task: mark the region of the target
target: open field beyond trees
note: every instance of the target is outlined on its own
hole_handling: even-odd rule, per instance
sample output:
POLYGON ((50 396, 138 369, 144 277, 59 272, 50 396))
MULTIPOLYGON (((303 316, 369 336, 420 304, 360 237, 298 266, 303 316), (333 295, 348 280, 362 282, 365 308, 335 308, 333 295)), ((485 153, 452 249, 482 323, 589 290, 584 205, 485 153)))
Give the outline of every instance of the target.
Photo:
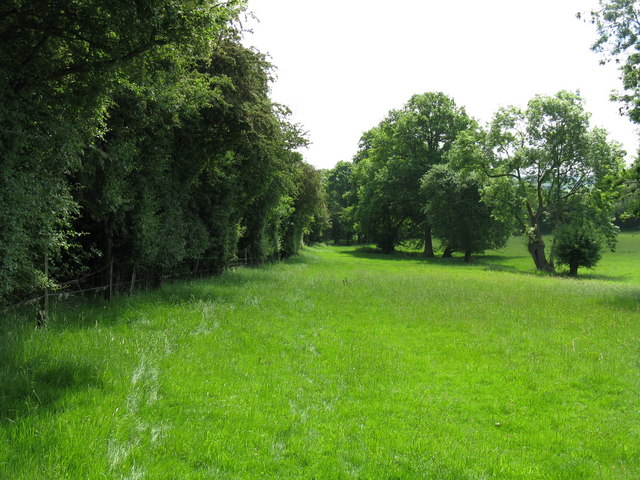
POLYGON ((54 309, 48 328, 34 331, 32 321, 17 314, 4 318, 0 337, 0 479, 248 479, 301 478, 437 479, 640 478, 640 234, 621 234, 617 253, 606 253, 597 269, 578 280, 525 273, 534 269, 520 240, 467 266, 460 258, 427 260, 404 253, 383 255, 355 247, 316 247, 286 261, 259 268, 231 270, 214 279, 166 285, 158 291, 119 298, 109 304, 67 302, 54 309))

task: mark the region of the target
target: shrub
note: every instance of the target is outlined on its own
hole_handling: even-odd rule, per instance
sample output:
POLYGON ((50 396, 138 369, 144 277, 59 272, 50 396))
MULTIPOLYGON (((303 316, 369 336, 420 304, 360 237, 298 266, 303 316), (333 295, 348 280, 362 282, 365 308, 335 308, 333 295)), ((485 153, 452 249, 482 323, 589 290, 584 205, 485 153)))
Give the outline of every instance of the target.
POLYGON ((604 242, 603 236, 589 225, 583 225, 569 224, 562 227, 556 232, 555 239, 555 253, 559 264, 569 265, 569 275, 576 276, 579 267, 593 268, 601 258, 601 253, 604 242))

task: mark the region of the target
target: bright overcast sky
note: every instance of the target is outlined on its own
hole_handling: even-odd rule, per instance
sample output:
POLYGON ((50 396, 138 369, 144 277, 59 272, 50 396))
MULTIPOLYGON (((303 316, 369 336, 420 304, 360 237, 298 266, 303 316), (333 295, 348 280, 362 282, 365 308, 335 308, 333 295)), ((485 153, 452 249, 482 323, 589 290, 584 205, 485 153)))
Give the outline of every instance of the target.
POLYGON ((361 134, 381 121, 389 110, 401 107, 413 94, 439 90, 450 96, 472 116, 487 122, 499 106, 514 105, 523 106, 536 94, 553 94, 560 90, 580 90, 592 117, 592 125, 603 127, 633 155, 638 151, 638 133, 633 124, 618 114, 618 105, 609 101, 610 91, 621 86, 615 66, 599 66, 599 56, 589 49, 596 36, 595 27, 576 19, 575 14, 598 4, 596 0, 312 0, 249 0, 249 11, 255 14, 260 23, 249 21, 247 25, 255 33, 246 35, 245 43, 269 55, 277 70, 277 79, 272 88, 272 99, 293 109, 293 120, 302 124, 308 132, 312 145, 302 153, 307 161, 320 168, 331 168, 339 160, 351 160, 356 151, 361 134))

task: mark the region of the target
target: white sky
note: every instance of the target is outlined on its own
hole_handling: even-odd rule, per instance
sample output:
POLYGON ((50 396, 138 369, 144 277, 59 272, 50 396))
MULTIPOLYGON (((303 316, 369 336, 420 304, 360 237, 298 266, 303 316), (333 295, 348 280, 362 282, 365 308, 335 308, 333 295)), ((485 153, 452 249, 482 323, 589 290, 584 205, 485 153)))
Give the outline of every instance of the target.
POLYGON ((499 106, 514 105, 523 106, 536 94, 553 94, 562 89, 580 91, 592 116, 592 125, 603 127, 635 157, 638 147, 638 131, 631 122, 618 114, 618 105, 609 101, 610 90, 622 88, 614 65, 599 66, 599 56, 589 49, 597 35, 594 27, 577 19, 575 14, 598 5, 596 0, 249 0, 249 9, 260 21, 244 24, 255 33, 246 35, 244 43, 270 55, 270 59, 277 68, 277 79, 272 88, 272 99, 293 109, 293 120, 302 124, 309 133, 312 145, 302 153, 307 161, 320 168, 331 168, 340 160, 351 160, 356 151, 361 134, 381 121, 389 110, 402 107, 413 94, 439 90, 450 96, 472 116, 484 122, 489 120, 499 106))

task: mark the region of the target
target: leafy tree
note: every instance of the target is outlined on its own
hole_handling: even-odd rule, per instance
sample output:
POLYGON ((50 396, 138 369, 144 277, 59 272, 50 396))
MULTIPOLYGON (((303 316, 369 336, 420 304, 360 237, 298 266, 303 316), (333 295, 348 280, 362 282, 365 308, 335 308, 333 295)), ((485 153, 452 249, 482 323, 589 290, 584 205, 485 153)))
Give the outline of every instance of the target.
POLYGON ((616 204, 614 196, 594 192, 590 195, 576 196, 571 198, 567 204, 563 213, 563 222, 554 229, 554 251, 558 264, 570 266, 569 275, 576 275, 579 267, 593 268, 600 259, 602 250, 606 247, 612 251, 614 251, 619 228, 612 222, 616 204))
POLYGON ((327 197, 327 205, 330 217, 330 236, 334 243, 340 243, 342 240, 348 243, 354 238, 355 230, 350 214, 352 208, 356 201, 356 194, 353 176, 353 163, 341 161, 336 164, 333 169, 329 170, 325 176, 324 187, 327 197))
POLYGON ((396 140, 399 156, 404 159, 399 177, 404 184, 397 194, 402 196, 401 202, 405 207, 411 222, 422 234, 424 242, 424 256, 434 257, 431 235, 431 225, 423 205, 423 199, 420 193, 420 179, 435 165, 441 164, 459 133, 470 127, 471 121, 463 107, 458 107, 453 99, 440 92, 429 92, 422 94, 414 95, 405 106, 399 119, 396 140))
POLYGON ((607 197, 615 190, 616 179, 622 170, 624 153, 617 143, 609 142, 603 129, 589 129, 589 116, 584 110, 581 98, 576 93, 560 92, 554 96, 538 96, 531 100, 525 110, 514 107, 503 108, 495 115, 488 132, 478 130, 461 136, 452 153, 454 163, 472 165, 481 170, 492 181, 483 189, 485 201, 492 206, 494 216, 505 221, 514 222, 525 236, 529 252, 537 269, 544 271, 553 271, 553 249, 550 257, 546 256, 542 228, 543 222, 548 222, 556 228, 565 223, 573 197, 607 197))
POLYGON ((220 4, 206 0, 152 0, 144 2, 115 1, 108 4, 92 0, 82 1, 8 0, 0 5, 0 205, 0 222, 3 226, 0 241, 0 298, 20 288, 29 289, 41 280, 43 257, 56 254, 68 244, 71 223, 77 210, 68 176, 78 170, 82 162, 82 153, 93 140, 105 134, 105 122, 114 90, 127 82, 139 89, 149 84, 164 84, 168 92, 178 86, 184 93, 200 91, 204 81, 194 75, 186 82, 187 72, 193 72, 192 66, 209 54, 212 42, 237 14, 243 3, 234 1, 220 4))
POLYGON ((144 274, 156 283, 162 272, 174 271, 182 265, 190 264, 209 271, 219 271, 238 255, 255 263, 282 252, 283 221, 297 212, 295 203, 296 181, 301 156, 291 150, 302 143, 294 127, 286 122, 286 110, 272 103, 268 96, 269 65, 261 54, 242 46, 236 34, 220 38, 208 62, 199 66, 200 73, 210 76, 208 101, 200 102, 199 97, 181 101, 151 88, 139 89, 125 88, 115 96, 107 121, 108 132, 89 153, 94 158, 86 162, 78 181, 84 186, 78 199, 82 207, 83 216, 77 224, 77 229, 91 232, 87 239, 104 251, 107 266, 116 258, 115 273, 121 277, 144 274))
POLYGON ((293 198, 291 214, 287 218, 284 226, 282 254, 285 256, 290 256, 298 252, 303 245, 303 240, 305 235, 311 233, 311 228, 315 217, 321 214, 324 206, 324 192, 322 188, 321 172, 317 170, 312 166, 304 162, 300 162, 297 167, 296 184, 296 189, 293 194, 293 198))
POLYGON ((331 227, 331 218, 328 205, 328 197, 326 189, 326 179, 329 171, 325 169, 321 169, 316 171, 320 184, 320 190, 317 205, 307 233, 305 233, 303 241, 306 244, 312 244, 326 241, 329 238, 328 233, 331 227))
POLYGON ((258 262, 271 258, 279 258, 284 254, 295 253, 298 248, 285 250, 284 237, 290 216, 295 212, 294 202, 299 188, 299 179, 302 157, 296 150, 306 145, 307 141, 299 125, 288 122, 289 110, 278 105, 271 104, 272 115, 269 121, 265 118, 254 126, 269 127, 264 131, 254 129, 249 130, 260 134, 255 139, 261 141, 254 144, 255 149, 251 155, 254 160, 250 169, 245 170, 242 178, 247 183, 245 189, 252 194, 243 202, 244 212, 241 228, 244 234, 240 237, 239 250, 241 254, 258 262))
POLYGON ((444 158, 458 134, 468 128, 471 122, 463 108, 458 107, 453 100, 442 93, 430 92, 413 96, 401 110, 394 110, 375 128, 366 133, 362 138, 360 149, 355 159, 357 166, 356 177, 359 181, 359 194, 358 217, 361 229, 375 240, 384 251, 391 251, 400 240, 409 236, 418 236, 425 241, 424 256, 433 256, 430 224, 423 208, 423 199, 420 193, 420 179, 433 166, 444 162, 444 158))
POLYGON ((635 162, 625 170, 624 174, 621 180, 621 189, 618 207, 618 210, 622 218, 626 221, 637 221, 640 217, 640 158, 636 158, 635 162))
POLYGON ((482 184, 477 174, 472 174, 453 170, 449 165, 436 165, 422 179, 422 192, 427 200, 425 209, 436 236, 441 239, 444 245, 450 250, 464 252, 466 262, 470 262, 472 253, 481 253, 487 249, 504 247, 511 233, 510 228, 502 222, 495 220, 491 215, 491 209, 481 201, 481 192, 482 184))
POLYGON ((378 125, 365 133, 361 138, 359 151, 354 158, 354 168, 353 177, 357 187, 358 202, 355 214, 357 228, 366 238, 375 241, 384 252, 392 252, 400 237, 400 232, 406 221, 406 214, 394 193, 397 192, 397 184, 392 174, 389 170, 390 159, 394 158, 393 153, 393 118, 396 112, 390 112, 389 116, 378 125))
POLYGON ((621 93, 615 92, 611 97, 622 103, 624 112, 634 123, 640 123, 640 6, 636 0, 600 0, 598 9, 591 12, 590 17, 592 23, 596 26, 599 37, 592 46, 593 50, 603 54, 603 62, 614 60, 619 66, 623 89, 621 93))
POLYGON ((593 268, 601 258, 602 243, 602 239, 598 232, 589 225, 579 225, 575 223, 561 226, 556 233, 556 244, 555 246, 558 263, 569 266, 569 275, 576 276, 579 267, 593 268))
MULTIPOLYGON (((600 0, 598 8, 590 12, 587 18, 594 24, 597 30, 598 37, 592 46, 593 51, 602 54, 601 64, 613 61, 619 66, 622 91, 614 91, 611 96, 612 100, 620 102, 621 106, 620 112, 627 116, 635 123, 640 123, 640 7, 636 0, 600 0)), ((620 202, 624 217, 637 217, 640 213, 640 202, 637 193, 640 189, 640 170, 637 159, 635 164, 628 169, 623 180, 623 191, 620 202)), ((579 18, 583 15, 578 13, 579 18)))
MULTIPOLYGON (((319 172, 304 163, 296 149, 307 143, 299 126, 288 122, 289 111, 268 98, 271 67, 262 54, 243 46, 232 22, 244 2, 236 1, 220 3, 207 0, 152 0, 143 4, 130 3, 114 13, 92 2, 33 2, 37 9, 13 1, 5 13, 0 6, 0 33, 26 49, 24 61, 36 70, 19 75, 20 62, 12 64, 16 71, 0 66, 0 82, 11 88, 0 93, 5 102, 0 107, 1 200, 0 219, 8 227, 0 230, 0 297, 52 282, 42 271, 63 272, 51 260, 67 264, 75 257, 83 268, 102 272, 117 283, 145 275, 147 282, 158 283, 165 273, 193 267, 218 272, 238 255, 254 262, 297 252, 304 234, 321 235, 324 199, 319 172), (70 250, 72 237, 81 248, 80 253, 70 250), (61 258, 61 248, 70 251, 61 258)), ((8 55, 4 44, 0 44, 0 55, 8 55)), ((95 284, 104 284, 105 278, 94 277, 95 284)))

